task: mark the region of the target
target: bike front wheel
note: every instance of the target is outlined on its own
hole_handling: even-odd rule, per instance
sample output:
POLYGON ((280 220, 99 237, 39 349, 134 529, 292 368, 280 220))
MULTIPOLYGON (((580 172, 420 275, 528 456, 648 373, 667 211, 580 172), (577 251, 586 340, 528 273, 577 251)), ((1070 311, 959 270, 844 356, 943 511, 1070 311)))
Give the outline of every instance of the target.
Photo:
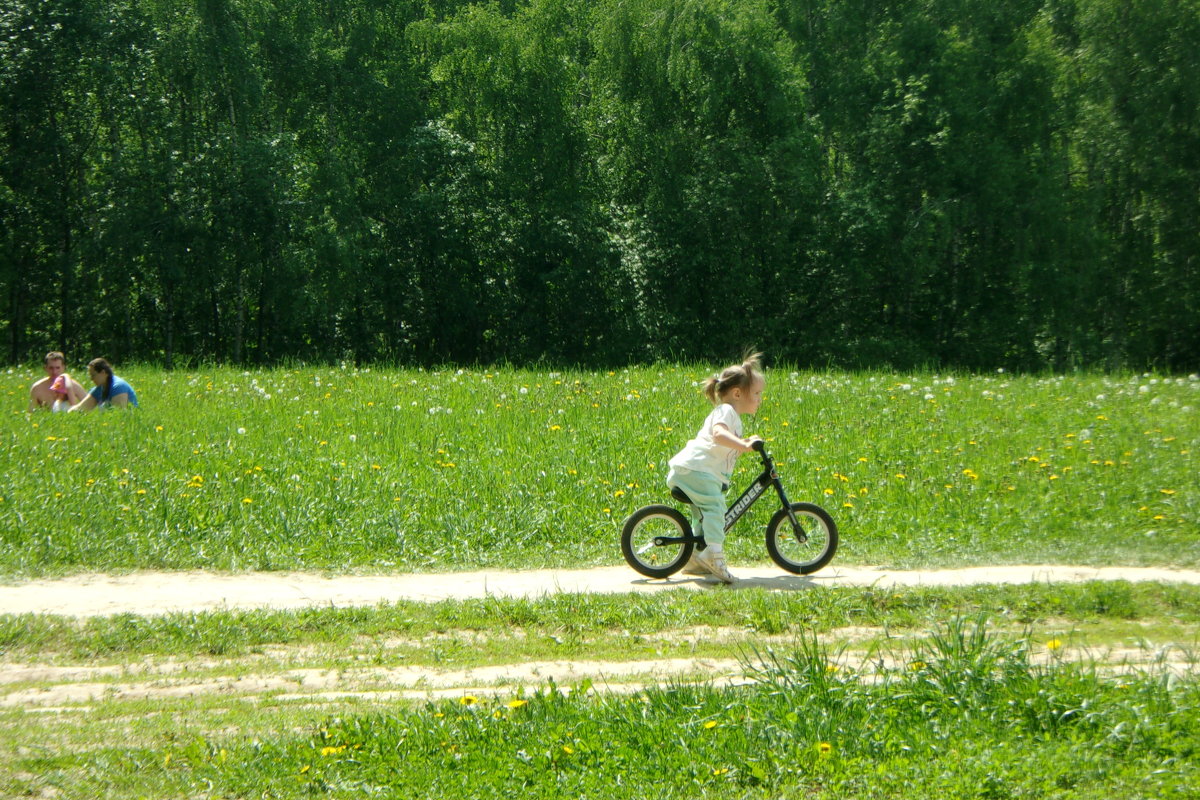
POLYGON ((690 522, 680 511, 670 506, 652 505, 638 509, 625 520, 621 536, 621 547, 625 560, 637 572, 650 578, 666 578, 683 568, 693 553, 692 531, 690 522), (655 543, 662 539, 669 539, 669 542, 655 543))
POLYGON ((799 525, 798 529, 793 527, 786 509, 780 508, 771 519, 766 530, 766 546, 771 559, 783 569, 796 574, 810 574, 827 565, 832 559, 837 549, 839 539, 837 527, 831 516, 822 507, 809 503, 792 503, 791 508, 799 525))

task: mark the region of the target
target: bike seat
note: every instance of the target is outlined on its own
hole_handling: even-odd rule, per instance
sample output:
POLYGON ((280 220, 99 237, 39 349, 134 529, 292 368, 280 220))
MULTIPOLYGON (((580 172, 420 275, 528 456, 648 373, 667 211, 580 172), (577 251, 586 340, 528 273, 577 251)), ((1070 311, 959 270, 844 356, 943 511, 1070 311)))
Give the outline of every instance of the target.
POLYGON ((691 505, 693 503, 689 496, 684 491, 678 487, 670 487, 670 491, 673 498, 683 503, 691 505))

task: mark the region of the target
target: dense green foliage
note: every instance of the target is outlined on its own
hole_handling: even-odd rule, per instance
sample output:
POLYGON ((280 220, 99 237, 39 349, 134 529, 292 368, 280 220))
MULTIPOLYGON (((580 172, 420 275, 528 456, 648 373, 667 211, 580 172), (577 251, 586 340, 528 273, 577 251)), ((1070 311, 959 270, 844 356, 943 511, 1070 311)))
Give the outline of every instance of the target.
MULTIPOLYGON (((25 413, 20 407, 36 372, 11 369, 0 382, 12 410, 0 418, 0 575, 42 575, 94 570, 217 568, 240 570, 431 571, 499 566, 525 568, 620 564, 620 522, 638 506, 666 501, 666 462, 693 434, 709 409, 697 385, 708 369, 665 365, 608 371, 404 370, 341 367, 244 371, 222 368, 192 373, 134 369, 125 374, 139 393, 141 409, 87 414, 25 413)), ((768 369, 764 404, 745 429, 766 438, 792 500, 816 501, 832 513, 843 533, 836 563, 899 566, 1050 563, 1196 566, 1197 550, 1200 378, 1082 375, 1068 377, 896 375, 792 372, 768 369)), ((779 501, 767 494, 732 531, 727 544, 732 564, 765 563, 764 528, 779 501)), ((752 456, 744 456, 734 478, 738 492, 759 470, 752 456)))
POLYGON ((1200 357, 1200 193, 1200 7, 1195 0, 930 0, 893 4, 832 0, 530 0, 471 5, 459 0, 2 0, 0 14, 0 301, 7 360, 25 362, 56 346, 74 357, 274 363, 278 360, 613 364, 665 357, 723 358, 745 342, 768 342, 775 354, 803 364, 1056 368, 1087 365, 1192 368, 1200 357))

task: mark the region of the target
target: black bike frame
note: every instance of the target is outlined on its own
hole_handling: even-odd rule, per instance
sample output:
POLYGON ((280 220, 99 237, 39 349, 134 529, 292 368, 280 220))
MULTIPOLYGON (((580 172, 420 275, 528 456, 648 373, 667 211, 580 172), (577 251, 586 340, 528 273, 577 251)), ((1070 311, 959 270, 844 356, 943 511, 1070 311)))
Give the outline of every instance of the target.
MULTIPOLYGON (((798 540, 803 543, 807 540, 807 536, 794 512, 788 499, 771 457, 765 450, 756 448, 762 459, 764 470, 726 512, 724 530, 728 532, 740 518, 770 487, 774 487, 783 507, 786 511, 793 530, 798 540)), ((703 536, 693 531, 691 536, 676 537, 660 536, 654 537, 654 545, 659 546, 673 545, 691 542, 703 549, 705 545, 703 536)))
POLYGON ((794 529, 799 529, 799 523, 791 509, 791 505, 787 497, 783 486, 770 456, 765 450, 760 452, 764 466, 764 470, 755 480, 739 497, 727 511, 725 515, 724 531, 729 531, 740 518, 770 487, 774 487, 783 507, 787 512, 794 529))

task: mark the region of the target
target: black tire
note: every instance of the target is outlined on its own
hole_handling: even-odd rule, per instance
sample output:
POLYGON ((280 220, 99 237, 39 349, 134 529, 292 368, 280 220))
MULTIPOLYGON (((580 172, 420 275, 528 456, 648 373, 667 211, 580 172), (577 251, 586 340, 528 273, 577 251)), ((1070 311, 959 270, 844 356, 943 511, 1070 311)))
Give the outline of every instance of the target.
POLYGON ((693 553, 694 545, 691 541, 666 545, 654 545, 654 539, 659 536, 676 537, 689 537, 693 534, 690 522, 678 509, 665 505, 650 505, 638 509, 624 521, 621 537, 621 549, 627 563, 637 572, 650 578, 666 578, 683 568, 693 553))
POLYGON ((807 538, 805 542, 800 541, 792 527, 786 509, 780 508, 769 522, 766 531, 766 546, 771 559, 783 569, 796 574, 810 574, 826 566, 835 555, 839 539, 837 527, 831 516, 822 507, 809 503, 791 503, 791 509, 795 514, 807 538))

